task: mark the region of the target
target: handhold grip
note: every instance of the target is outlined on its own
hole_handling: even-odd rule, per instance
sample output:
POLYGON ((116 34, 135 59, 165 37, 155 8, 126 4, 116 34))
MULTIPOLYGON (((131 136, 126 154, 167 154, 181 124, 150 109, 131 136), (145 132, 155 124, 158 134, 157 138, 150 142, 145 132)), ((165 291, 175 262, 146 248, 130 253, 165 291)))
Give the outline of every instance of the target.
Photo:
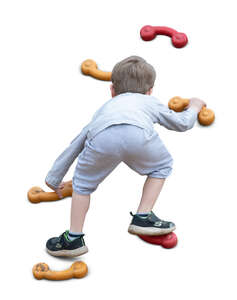
MULTIPOLYGON (((60 199, 56 193, 57 192, 45 192, 42 188, 35 186, 30 189, 27 194, 28 200, 33 203, 46 202, 55 201, 60 199)), ((63 198, 72 196, 72 181, 71 181, 67 183, 66 183, 64 187, 61 191, 63 198)))
MULTIPOLYGON (((214 112, 210 109, 209 109, 204 106, 203 107, 199 113, 198 115, 198 119, 200 124, 206 126, 210 125, 214 122, 215 118, 215 116, 214 112)), ((177 112, 180 112, 184 110, 189 104, 189 99, 185 99, 177 96, 169 100, 168 107, 173 110, 177 112)))
POLYGON ((81 278, 85 276, 88 272, 88 268, 86 264, 84 262, 80 261, 81 262, 77 261, 70 266, 70 268, 62 271, 52 271, 46 263, 39 263, 34 266, 32 270, 34 277, 39 280, 41 279, 56 280, 65 280, 73 278, 81 278))
POLYGON ((188 39, 185 33, 178 32, 175 30, 171 28, 163 26, 154 26, 146 25, 140 30, 140 34, 141 38, 145 41, 149 41, 154 39, 156 36, 157 35, 165 35, 171 37, 171 39, 173 46, 177 48, 181 48, 185 46, 188 42, 188 39))
POLYGON ((201 110, 198 115, 198 119, 200 124, 206 126, 210 125, 214 122, 215 118, 215 116, 214 112, 210 109, 209 109, 204 106, 201 110))
POLYGON ((176 96, 169 100, 168 104, 169 108, 177 112, 182 112, 189 104, 189 99, 187 99, 176 96))
POLYGON ((97 79, 107 81, 111 81, 111 72, 107 72, 99 70, 98 69, 96 62, 90 59, 87 59, 82 63, 81 68, 82 73, 86 75, 89 75, 97 79))

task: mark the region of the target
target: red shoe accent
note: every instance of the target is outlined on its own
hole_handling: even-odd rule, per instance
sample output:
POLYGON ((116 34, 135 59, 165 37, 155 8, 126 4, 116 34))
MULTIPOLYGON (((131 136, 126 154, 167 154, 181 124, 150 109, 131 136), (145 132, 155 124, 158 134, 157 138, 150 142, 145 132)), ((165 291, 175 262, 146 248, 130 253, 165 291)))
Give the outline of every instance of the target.
POLYGON ((138 235, 141 239, 149 243, 159 245, 163 247, 168 249, 171 248, 175 247, 177 244, 177 237, 175 233, 172 232, 164 235, 154 236, 142 235, 138 235))

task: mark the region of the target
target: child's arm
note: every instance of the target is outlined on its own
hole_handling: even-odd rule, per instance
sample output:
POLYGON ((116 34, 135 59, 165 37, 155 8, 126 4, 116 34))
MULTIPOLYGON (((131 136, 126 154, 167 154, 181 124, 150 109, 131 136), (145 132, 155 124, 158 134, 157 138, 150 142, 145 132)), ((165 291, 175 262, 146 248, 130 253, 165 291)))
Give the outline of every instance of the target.
POLYGON ((79 154, 82 150, 83 149, 87 134, 88 130, 88 124, 81 132, 71 143, 56 160, 53 165, 51 169, 48 173, 45 179, 46 184, 55 190, 58 189, 61 182, 63 178, 74 161, 79 154))
POLYGON ((182 112, 176 112, 172 110, 171 110, 166 106, 160 103, 159 106, 156 116, 157 118, 157 122, 168 129, 178 131, 185 131, 190 129, 194 126, 195 122, 197 119, 197 115, 200 111, 202 107, 206 105, 205 102, 197 98, 191 98, 188 107, 182 112))

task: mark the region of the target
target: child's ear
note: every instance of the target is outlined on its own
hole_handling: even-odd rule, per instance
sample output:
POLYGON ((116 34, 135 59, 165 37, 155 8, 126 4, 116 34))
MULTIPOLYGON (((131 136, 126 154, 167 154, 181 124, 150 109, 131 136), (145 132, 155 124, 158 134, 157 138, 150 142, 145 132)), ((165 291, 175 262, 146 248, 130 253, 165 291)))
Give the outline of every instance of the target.
POLYGON ((115 91, 112 83, 110 86, 111 94, 111 96, 114 97, 116 96, 115 91))
POLYGON ((151 95, 153 91, 153 88, 151 88, 147 91, 146 95, 151 95))

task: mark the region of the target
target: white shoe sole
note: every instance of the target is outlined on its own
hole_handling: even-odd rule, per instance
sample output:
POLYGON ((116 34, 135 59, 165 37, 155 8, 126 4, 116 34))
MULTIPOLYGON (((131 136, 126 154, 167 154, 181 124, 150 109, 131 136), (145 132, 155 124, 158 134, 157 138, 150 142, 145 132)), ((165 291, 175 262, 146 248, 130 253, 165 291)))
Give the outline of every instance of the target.
POLYGON ((88 250, 87 246, 83 246, 77 249, 71 250, 52 251, 46 248, 46 250, 50 255, 58 257, 60 256, 65 257, 74 257, 82 255, 88 252, 88 250))
POLYGON ((152 227, 142 227, 134 225, 130 225, 128 229, 128 232, 132 234, 139 235, 148 235, 152 236, 161 235, 167 234, 175 230, 176 228, 175 226, 167 229, 156 228, 152 227))

